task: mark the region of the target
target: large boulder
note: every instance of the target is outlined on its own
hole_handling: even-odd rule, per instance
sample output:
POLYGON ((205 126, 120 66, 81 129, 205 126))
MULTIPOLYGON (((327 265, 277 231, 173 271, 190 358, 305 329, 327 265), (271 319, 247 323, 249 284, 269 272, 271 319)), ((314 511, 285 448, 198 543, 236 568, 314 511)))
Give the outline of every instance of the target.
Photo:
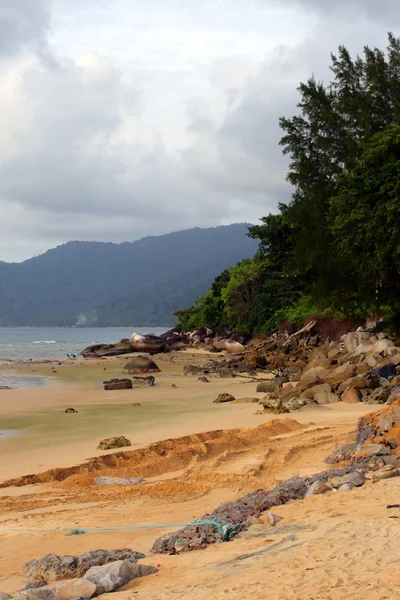
POLYGON ((358 332, 354 332, 343 335, 341 339, 345 347, 347 353, 354 353, 361 346, 367 345, 371 335, 369 332, 362 331, 358 332))
POLYGON ((114 379, 108 380, 103 382, 104 390, 115 390, 128 389, 132 389, 132 381, 129 379, 126 378, 122 379, 114 379))
POLYGON ((165 339, 150 333, 142 335, 143 334, 133 333, 130 339, 130 344, 131 352, 145 352, 150 354, 154 354, 166 351, 166 343, 165 339))
POLYGON ((325 379, 329 372, 329 370, 324 367, 318 366, 319 367, 314 367, 310 369, 301 376, 300 382, 303 387, 311 387, 317 384, 324 383, 325 379))
POLYGON ((106 438, 99 443, 98 448, 102 450, 106 450, 131 446, 131 441, 124 436, 118 436, 116 437, 106 438))
POLYGON ((226 349, 228 353, 238 354, 244 351, 245 349, 244 345, 237 341, 233 340, 227 340, 225 343, 225 349, 226 349))
POLYGON ((116 591, 127 584, 133 579, 153 574, 158 572, 157 568, 147 565, 140 565, 132 564, 126 560, 122 560, 101 566, 96 566, 87 571, 84 578, 93 583, 96 587, 96 595, 99 595, 116 591))
POLYGON ((156 372, 160 372, 160 369, 152 359, 146 356, 138 355, 139 356, 132 357, 129 362, 124 367, 125 373, 131 374, 135 374, 156 372))
POLYGON ((82 356, 89 358, 96 358, 109 357, 121 355, 126 354, 132 352, 129 339, 123 339, 115 344, 95 344, 88 347, 84 349, 81 353, 82 356))
POLYGON ((270 393, 275 392, 278 388, 279 387, 277 383, 272 380, 270 381, 262 382, 257 385, 256 390, 257 393, 270 393))
POLYGON ((299 410, 308 403, 305 400, 298 397, 292 397, 290 400, 283 402, 284 407, 288 409, 291 412, 299 410))
POLYGON ((183 375, 186 376, 193 376, 204 375, 205 370, 203 367, 194 365, 184 365, 183 370, 183 375))
POLYGON ((325 392, 320 392, 314 395, 314 402, 315 402, 319 405, 325 405, 339 402, 340 400, 339 396, 336 394, 332 392, 328 392, 324 391, 325 392))
POLYGON ((268 393, 260 402, 264 409, 264 412, 274 414, 283 414, 291 412, 283 403, 281 399, 272 397, 268 393))
POLYGON ((355 365, 348 362, 342 365, 341 365, 330 371, 323 376, 323 382, 328 384, 333 388, 331 389, 336 389, 342 382, 355 376, 357 370, 355 365))
POLYGON ((358 403, 361 402, 361 395, 358 389, 354 387, 351 387, 344 392, 341 397, 341 401, 345 403, 352 404, 358 403))
POLYGON ((43 590, 50 590, 58 600, 70 600, 74 598, 90 598, 96 594, 97 589, 95 584, 87 579, 83 578, 74 578, 76 579, 67 580, 61 583, 49 586, 46 588, 40 588, 43 590))
POLYGON ((315 395, 323 393, 327 394, 331 392, 331 387, 327 384, 318 384, 314 386, 305 390, 304 390, 299 394, 300 398, 311 400, 314 400, 315 395))

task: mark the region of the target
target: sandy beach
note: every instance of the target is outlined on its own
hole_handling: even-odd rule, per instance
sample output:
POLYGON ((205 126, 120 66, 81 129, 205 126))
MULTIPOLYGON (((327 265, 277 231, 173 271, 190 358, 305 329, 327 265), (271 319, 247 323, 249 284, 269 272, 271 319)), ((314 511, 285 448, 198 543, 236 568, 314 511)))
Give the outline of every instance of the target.
POLYGON ((320 407, 306 407, 290 415, 257 414, 257 404, 212 404, 219 392, 229 392, 237 398, 257 396, 255 383, 244 378, 226 379, 210 378, 210 383, 200 383, 195 376, 183 377, 183 365, 208 360, 206 353, 183 353, 156 356, 160 370, 154 387, 104 392, 102 381, 121 374, 126 359, 19 365, 0 369, 52 378, 50 386, 19 390, 0 390, 1 430, 12 430, 13 436, 0 438, 0 482, 20 476, 45 473, 39 484, 0 488, 0 591, 12 593, 23 587, 22 566, 26 561, 50 553, 75 555, 99 548, 111 549, 129 547, 146 554, 145 563, 160 567, 158 574, 131 582, 125 590, 113 595, 118 599, 136 596, 148 599, 197 598, 257 598, 319 600, 362 597, 371 599, 400 597, 397 591, 399 550, 397 540, 396 510, 389 513, 385 504, 398 502, 398 479, 365 484, 362 488, 291 502, 274 510, 285 519, 272 529, 263 514, 259 523, 229 543, 209 546, 206 550, 174 556, 148 554, 155 538, 216 508, 220 504, 260 488, 267 489, 295 475, 309 475, 327 469, 323 459, 351 435, 360 416, 377 408, 362 403, 351 405, 341 403, 320 407), (133 442, 111 467, 104 457, 119 451, 97 451, 99 440, 114 435, 125 435, 133 442), (144 477, 145 483, 138 486, 94 486, 93 475, 144 477), (68 537, 64 534, 73 527, 94 528, 129 528, 124 530, 90 531, 83 535, 68 537), (74 407, 78 414, 64 414, 65 408, 74 407))

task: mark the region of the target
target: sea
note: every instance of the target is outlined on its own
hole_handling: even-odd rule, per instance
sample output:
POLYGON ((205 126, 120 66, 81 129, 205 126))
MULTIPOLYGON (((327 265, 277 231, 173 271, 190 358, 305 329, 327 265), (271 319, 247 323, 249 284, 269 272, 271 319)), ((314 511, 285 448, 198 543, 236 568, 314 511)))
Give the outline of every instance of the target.
POLYGON ((153 333, 159 335, 170 329, 166 327, 118 327, 103 328, 53 327, 49 328, 22 327, 18 328, 0 328, 0 362, 13 361, 60 360, 67 359, 68 354, 76 354, 79 360, 80 352, 89 345, 100 343, 115 343, 123 338, 128 338, 134 333, 153 333))

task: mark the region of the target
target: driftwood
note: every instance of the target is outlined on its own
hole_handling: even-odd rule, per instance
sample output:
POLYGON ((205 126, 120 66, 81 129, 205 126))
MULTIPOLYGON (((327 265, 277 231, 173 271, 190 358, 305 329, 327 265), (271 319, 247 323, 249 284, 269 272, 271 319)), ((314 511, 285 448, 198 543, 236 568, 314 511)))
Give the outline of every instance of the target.
POLYGON ((307 333, 311 331, 316 324, 315 320, 307 324, 306 326, 299 330, 295 333, 288 337, 288 339, 284 342, 283 347, 288 346, 293 340, 294 339, 304 333, 307 333))

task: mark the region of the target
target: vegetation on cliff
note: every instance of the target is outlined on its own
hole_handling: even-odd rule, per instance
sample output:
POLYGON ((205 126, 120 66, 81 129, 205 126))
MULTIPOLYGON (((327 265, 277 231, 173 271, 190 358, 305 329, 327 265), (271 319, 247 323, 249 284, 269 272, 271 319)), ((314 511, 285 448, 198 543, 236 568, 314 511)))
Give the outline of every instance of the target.
POLYGON ((261 220, 261 224, 249 228, 249 237, 259 240, 259 249, 254 259, 248 259, 226 270, 217 278, 205 296, 199 297, 189 309, 176 311, 183 328, 191 328, 206 325, 214 328, 226 324, 237 329, 268 331, 284 320, 300 322, 308 316, 324 310, 353 320, 362 319, 379 312, 398 323, 400 312, 400 104, 400 40, 389 34, 387 51, 365 47, 362 55, 353 60, 345 47, 339 47, 338 54, 331 56, 332 81, 326 86, 312 77, 298 88, 300 99, 297 114, 290 118, 280 118, 282 151, 290 157, 288 179, 294 190, 290 202, 280 205, 278 214, 271 214, 261 220))

